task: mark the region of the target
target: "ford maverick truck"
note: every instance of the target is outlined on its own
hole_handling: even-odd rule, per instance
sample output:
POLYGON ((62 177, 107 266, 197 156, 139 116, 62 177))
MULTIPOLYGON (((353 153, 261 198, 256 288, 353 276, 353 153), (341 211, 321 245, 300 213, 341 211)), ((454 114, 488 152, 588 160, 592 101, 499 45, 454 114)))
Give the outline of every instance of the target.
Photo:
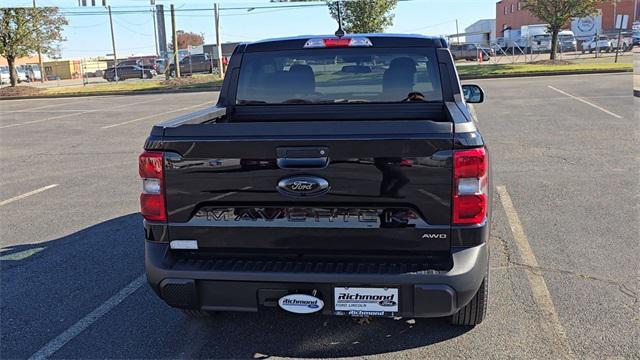
POLYGON ((196 317, 220 311, 286 311, 294 314, 399 317, 449 317, 453 324, 473 326, 484 320, 488 297, 488 244, 492 198, 489 153, 467 104, 483 102, 484 93, 477 85, 461 85, 445 39, 413 35, 357 34, 341 36, 307 36, 261 41, 239 45, 232 54, 216 105, 154 126, 139 158, 139 170, 142 180, 141 213, 144 218, 146 275, 152 288, 167 304, 196 317))

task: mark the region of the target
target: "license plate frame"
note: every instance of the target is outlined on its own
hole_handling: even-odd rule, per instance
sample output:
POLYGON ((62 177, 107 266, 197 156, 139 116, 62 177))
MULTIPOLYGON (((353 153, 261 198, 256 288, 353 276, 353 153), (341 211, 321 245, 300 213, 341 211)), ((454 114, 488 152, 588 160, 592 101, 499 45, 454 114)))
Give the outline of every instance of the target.
POLYGON ((399 288, 371 287, 342 287, 336 286, 334 289, 334 311, 336 315, 340 315, 357 317, 370 316, 394 316, 399 310, 399 288))

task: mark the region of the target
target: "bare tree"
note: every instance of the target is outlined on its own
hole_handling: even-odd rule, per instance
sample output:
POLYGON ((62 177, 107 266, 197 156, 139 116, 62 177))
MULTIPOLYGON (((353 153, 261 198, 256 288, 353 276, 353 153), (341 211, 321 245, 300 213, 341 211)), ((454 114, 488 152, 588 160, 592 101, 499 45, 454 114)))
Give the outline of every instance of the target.
MULTIPOLYGON (((47 7, 43 8, 0 8, 0 55, 6 58, 9 66, 11 87, 17 85, 17 76, 15 68, 15 59, 32 55, 39 50, 44 54, 55 54, 59 42, 64 40, 62 33, 64 25, 68 24, 66 18, 61 15, 57 7, 47 7)), ((45 69, 40 69, 43 77, 45 69)))
POLYGON ((592 15, 596 12, 596 6, 605 0, 525 0, 524 7, 533 15, 548 24, 548 29, 551 34, 551 50, 550 59, 555 61, 558 41, 558 34, 563 26, 567 25, 572 18, 581 17, 592 15))

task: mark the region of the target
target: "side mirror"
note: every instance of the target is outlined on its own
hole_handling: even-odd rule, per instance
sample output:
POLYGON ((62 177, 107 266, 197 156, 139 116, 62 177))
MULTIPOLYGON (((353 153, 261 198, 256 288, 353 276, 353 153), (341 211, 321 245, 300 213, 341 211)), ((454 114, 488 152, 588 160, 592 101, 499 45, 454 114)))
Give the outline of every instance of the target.
POLYGON ((482 103, 484 100, 484 92, 480 86, 471 84, 462 85, 462 87, 464 98, 467 103, 482 103))

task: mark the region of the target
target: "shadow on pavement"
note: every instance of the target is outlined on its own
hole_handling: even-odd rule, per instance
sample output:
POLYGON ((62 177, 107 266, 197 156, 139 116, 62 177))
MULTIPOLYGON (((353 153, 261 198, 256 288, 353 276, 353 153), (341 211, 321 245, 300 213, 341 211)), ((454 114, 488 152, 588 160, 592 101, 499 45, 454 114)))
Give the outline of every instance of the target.
POLYGON ((470 328, 453 327, 443 319, 373 319, 367 324, 358 324, 352 318, 317 316, 298 316, 286 314, 282 311, 276 309, 256 314, 244 314, 230 313, 218 314, 210 319, 185 319, 182 323, 187 341, 182 344, 181 352, 162 355, 172 357, 185 353, 194 358, 266 358, 270 357, 315 358, 355 357, 390 353, 427 346, 454 338, 468 332, 470 328))
POLYGON ((2 320, 2 331, 0 335, 0 352, 3 358, 23 358, 29 356, 98 306, 143 272, 143 230, 141 226, 142 219, 137 212, 91 226, 57 239, 39 243, 11 246, 0 249, 0 272, 1 294, 0 316, 2 320), (19 256, 35 249, 40 249, 27 257, 19 256))
MULTIPOLYGON (((219 313, 208 319, 192 319, 165 304, 145 285, 53 355, 68 358, 263 358, 274 356, 303 358, 357 356, 381 354, 426 346, 460 336, 471 329, 451 326, 443 319, 374 319, 368 324, 358 324, 351 318, 293 315, 276 308, 270 308, 258 313, 219 313)), ((136 213, 119 217, 86 228, 64 237, 42 243, 0 248, 0 257, 37 249, 41 250, 24 259, 2 261, 2 302, 1 307, 2 329, 0 350, 5 358, 23 358, 29 356, 97 307, 143 273, 143 236, 140 216, 136 213)))

